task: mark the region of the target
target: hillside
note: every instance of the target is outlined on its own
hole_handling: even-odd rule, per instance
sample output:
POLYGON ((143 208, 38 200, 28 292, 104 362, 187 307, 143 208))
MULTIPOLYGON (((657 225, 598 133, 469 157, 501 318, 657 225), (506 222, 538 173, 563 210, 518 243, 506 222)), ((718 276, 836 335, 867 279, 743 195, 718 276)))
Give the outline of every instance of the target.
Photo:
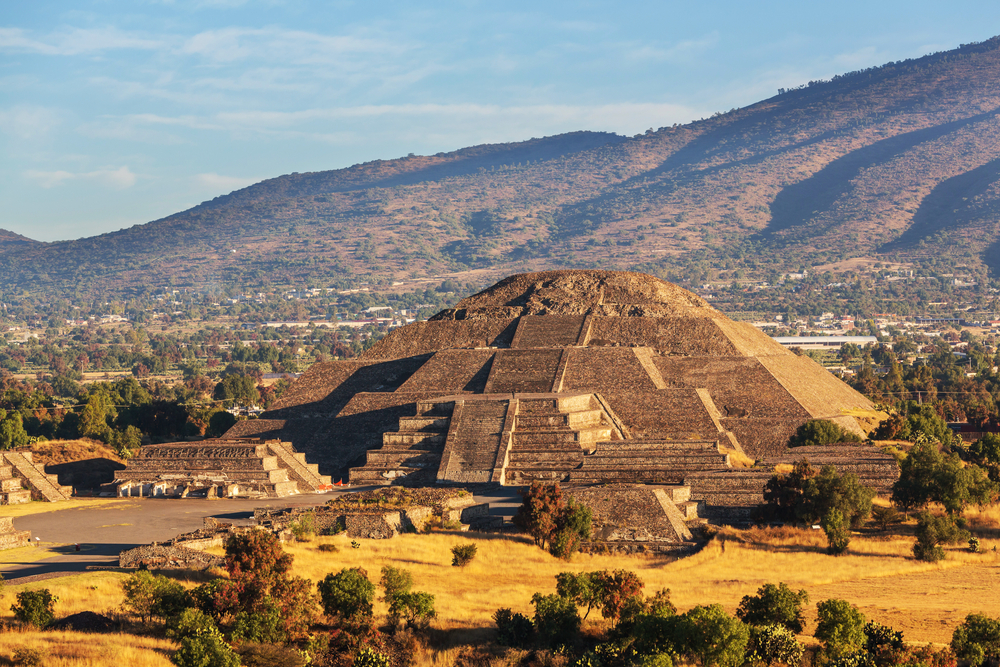
POLYGON ((87 239, 43 245, 0 232, 0 289, 111 291, 230 282, 346 284, 487 268, 495 275, 557 267, 637 268, 657 272, 689 269, 703 263, 762 274, 865 256, 885 261, 944 262, 977 276, 1000 268, 1000 37, 954 50, 810 83, 745 108, 628 138, 605 133, 580 132, 510 144, 471 147, 456 152, 372 162, 336 171, 280 176, 151 223, 87 239))

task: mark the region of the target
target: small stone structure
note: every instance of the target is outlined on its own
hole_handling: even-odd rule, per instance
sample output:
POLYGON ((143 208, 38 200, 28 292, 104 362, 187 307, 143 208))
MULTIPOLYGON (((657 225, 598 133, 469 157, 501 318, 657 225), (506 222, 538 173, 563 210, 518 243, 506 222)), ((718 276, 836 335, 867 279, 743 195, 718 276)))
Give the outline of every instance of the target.
POLYGON ((278 497, 332 489, 330 477, 319 474, 317 465, 307 463, 304 455, 295 451, 290 443, 277 440, 245 439, 213 440, 182 442, 144 446, 116 475, 115 483, 118 496, 179 497, 204 494, 208 497, 278 497))
POLYGON ((593 526, 592 541, 585 546, 588 551, 599 550, 638 552, 671 552, 694 547, 695 541, 686 522, 698 518, 698 503, 690 500, 690 488, 685 486, 638 485, 612 485, 601 487, 564 488, 565 494, 590 509, 593 514, 593 526))
POLYGON ((14 528, 12 517, 0 517, 0 550, 11 549, 26 546, 30 543, 31 536, 29 531, 19 531, 14 528))
POLYGON ((179 545, 161 545, 155 543, 120 552, 119 557, 119 567, 124 568, 171 569, 188 569, 203 570, 224 565, 224 559, 220 557, 211 555, 202 551, 179 545))
POLYGON ((25 503, 34 500, 41 500, 55 502, 69 499, 72 495, 72 488, 60 485, 57 476, 46 473, 43 466, 34 463, 30 448, 19 448, 0 452, 0 505, 25 503))

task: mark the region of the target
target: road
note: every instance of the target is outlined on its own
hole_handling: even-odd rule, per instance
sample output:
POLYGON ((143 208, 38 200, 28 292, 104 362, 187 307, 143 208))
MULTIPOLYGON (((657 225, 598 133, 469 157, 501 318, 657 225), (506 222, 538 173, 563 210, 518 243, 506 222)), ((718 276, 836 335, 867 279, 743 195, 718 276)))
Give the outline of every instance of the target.
MULTIPOLYGON (((109 567, 116 566, 119 552, 156 541, 161 542, 202 527, 207 516, 238 524, 249 524, 255 508, 264 507, 277 508, 318 506, 343 493, 356 492, 364 488, 303 495, 277 499, 208 499, 135 498, 124 501, 109 498, 107 507, 90 507, 43 512, 14 518, 14 529, 31 531, 32 541, 58 552, 58 556, 31 562, 0 564, 0 572, 7 582, 26 577, 46 578, 84 571, 89 567, 109 567), (76 543, 82 547, 78 553, 75 548, 76 543)), ((479 503, 491 503, 491 514, 511 517, 521 502, 516 489, 501 488, 474 496, 479 503)))

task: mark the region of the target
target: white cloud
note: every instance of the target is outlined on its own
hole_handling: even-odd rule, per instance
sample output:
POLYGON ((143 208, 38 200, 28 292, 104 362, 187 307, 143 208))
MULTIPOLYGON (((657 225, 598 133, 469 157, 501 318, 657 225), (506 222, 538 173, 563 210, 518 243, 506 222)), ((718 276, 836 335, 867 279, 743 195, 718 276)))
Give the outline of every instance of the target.
POLYGON ((29 170, 24 173, 29 179, 36 182, 42 187, 47 189, 59 186, 68 181, 86 181, 95 182, 105 186, 120 190, 129 188, 135 184, 137 178, 127 165, 116 169, 105 169, 87 172, 76 173, 65 171, 47 171, 29 170))
POLYGON ((220 175, 215 173, 203 173, 195 176, 195 181, 199 185, 212 190, 235 190, 240 189, 263 180, 259 178, 244 178, 220 175))
POLYGON ((113 27, 106 28, 68 28, 39 37, 32 36, 26 31, 19 28, 0 28, 0 51, 68 56, 100 52, 112 49, 131 49, 154 50, 162 48, 165 44, 162 40, 152 39, 142 35, 125 32, 113 27))
POLYGON ((188 39, 180 49, 182 53, 202 56, 219 63, 229 63, 254 57, 273 62, 301 65, 307 64, 316 65, 322 64, 345 68, 352 64, 344 58, 351 55, 364 54, 387 57, 402 53, 407 47, 399 40, 379 39, 357 35, 325 35, 313 32, 273 28, 255 29, 228 27, 220 29, 201 32, 188 39))

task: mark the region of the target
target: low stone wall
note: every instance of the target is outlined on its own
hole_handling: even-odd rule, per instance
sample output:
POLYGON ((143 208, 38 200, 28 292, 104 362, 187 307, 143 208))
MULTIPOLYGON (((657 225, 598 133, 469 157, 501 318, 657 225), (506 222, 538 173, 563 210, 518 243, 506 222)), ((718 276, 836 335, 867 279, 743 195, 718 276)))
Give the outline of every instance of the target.
POLYGON ((16 548, 26 546, 30 543, 30 531, 18 531, 13 526, 13 519, 10 517, 0 517, 0 550, 16 548))
POLYGON ((119 556, 119 568, 136 568, 144 566, 149 569, 191 569, 202 570, 214 567, 221 567, 225 564, 223 558, 182 546, 151 544, 121 552, 119 556))

